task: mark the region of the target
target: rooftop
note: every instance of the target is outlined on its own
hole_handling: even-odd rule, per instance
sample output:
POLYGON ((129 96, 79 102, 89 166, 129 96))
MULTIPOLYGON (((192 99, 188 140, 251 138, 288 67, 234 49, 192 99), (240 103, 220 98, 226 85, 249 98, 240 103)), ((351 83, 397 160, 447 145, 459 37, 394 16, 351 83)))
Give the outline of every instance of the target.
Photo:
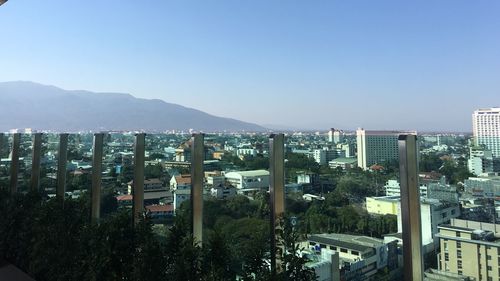
POLYGON ((269 171, 265 170, 253 170, 249 171, 240 171, 230 172, 225 175, 227 176, 233 173, 237 174, 243 177, 251 177, 266 176, 270 175, 269 171))
POLYGON ((355 250, 361 252, 367 252, 372 250, 373 248, 384 245, 383 240, 366 236, 361 236, 345 234, 329 233, 331 234, 314 234, 309 237, 309 241, 317 242, 318 243, 337 246, 343 248, 355 250))

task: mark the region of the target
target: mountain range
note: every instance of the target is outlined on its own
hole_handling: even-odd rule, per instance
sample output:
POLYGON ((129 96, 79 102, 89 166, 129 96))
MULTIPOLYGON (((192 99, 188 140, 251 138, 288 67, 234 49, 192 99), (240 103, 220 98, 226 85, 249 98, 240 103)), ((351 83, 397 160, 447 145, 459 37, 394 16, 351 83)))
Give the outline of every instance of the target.
POLYGON ((129 94, 115 93, 98 93, 80 90, 64 90, 60 88, 26 81, 0 82, 0 131, 5 131, 16 128, 31 128, 37 130, 47 130, 63 132, 90 131, 134 131, 161 132, 171 130, 192 130, 209 132, 222 131, 264 131, 267 129, 259 125, 228 118, 219 117, 194 109, 156 99, 147 99, 137 98, 129 94))

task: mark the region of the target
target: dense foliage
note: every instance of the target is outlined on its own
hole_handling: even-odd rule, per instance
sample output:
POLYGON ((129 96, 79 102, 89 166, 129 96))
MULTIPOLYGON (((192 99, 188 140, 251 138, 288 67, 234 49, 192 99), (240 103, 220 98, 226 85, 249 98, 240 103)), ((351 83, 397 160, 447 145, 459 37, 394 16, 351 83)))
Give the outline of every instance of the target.
MULTIPOLYGON (((11 195, 0 189, 0 241, 0 257, 9 261, 40 281, 47 280, 234 280, 237 273, 245 280, 279 280, 290 277, 294 280, 316 280, 313 271, 304 269, 305 260, 298 257, 285 256, 281 258, 290 262, 290 270, 273 278, 265 261, 268 257, 269 241, 269 225, 261 216, 260 203, 239 196, 226 203, 223 210, 212 209, 218 213, 225 212, 229 215, 220 217, 206 230, 206 241, 202 246, 196 243, 190 233, 188 204, 184 204, 183 209, 176 218, 175 222, 167 231, 166 236, 160 236, 153 230, 153 226, 147 217, 136 226, 132 224, 130 211, 122 210, 107 216, 98 224, 91 224, 89 218, 89 205, 86 197, 76 200, 67 199, 63 204, 56 199, 47 200, 35 193, 11 195), (298 279, 292 277, 303 271, 298 279)), ((282 237, 284 244, 294 245, 298 236, 296 232, 287 230, 282 237)), ((213 216, 204 216, 209 220, 213 216)))

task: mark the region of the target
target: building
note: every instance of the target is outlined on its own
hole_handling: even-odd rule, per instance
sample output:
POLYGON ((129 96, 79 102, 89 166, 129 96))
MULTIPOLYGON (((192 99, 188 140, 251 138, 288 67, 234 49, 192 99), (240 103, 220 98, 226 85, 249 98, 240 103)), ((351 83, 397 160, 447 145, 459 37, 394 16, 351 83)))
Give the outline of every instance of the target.
POLYGON ((308 249, 319 253, 328 252, 329 254, 333 252, 339 255, 338 260, 339 262, 338 267, 340 270, 340 280, 371 280, 378 271, 386 269, 390 271, 397 268, 398 263, 397 256, 397 242, 392 242, 386 243, 381 239, 371 237, 332 233, 330 234, 315 234, 310 236, 308 242, 308 249))
POLYGON ((269 187, 270 179, 270 175, 268 171, 264 170, 253 170, 251 171, 242 171, 230 172, 225 174, 226 181, 231 185, 237 188, 237 192, 240 194, 245 194, 249 192, 259 191, 263 190, 267 191, 269 187))
MULTIPOLYGON (((148 179, 144 180, 144 202, 146 205, 151 204, 158 204, 160 200, 165 199, 171 196, 170 192, 169 192, 167 187, 163 186, 162 181, 156 178, 152 179, 148 179)), ((133 185, 133 181, 128 182, 128 194, 132 194, 133 185)))
POLYGON ((399 160, 398 141, 398 136, 401 134, 416 134, 416 132, 380 131, 357 129, 357 149, 358 167, 366 170, 374 164, 380 164, 395 160, 399 160))
POLYGON ((477 280, 491 280, 496 281, 500 280, 500 240, 498 237, 500 226, 476 222, 459 220, 452 220, 449 225, 440 226, 438 235, 441 251, 438 257, 438 264, 440 270, 474 278, 477 280))
POLYGON ((468 160, 468 171, 476 175, 480 175, 484 173, 490 173, 494 172, 494 163, 493 156, 492 152, 488 150, 484 147, 479 147, 475 146, 470 148, 470 156, 468 160))
POLYGON ((331 143, 337 144, 338 143, 342 143, 344 140, 344 132, 333 128, 332 127, 328 133, 328 141, 331 143))
POLYGON ((383 196, 381 197, 366 197, 366 208, 368 213, 376 215, 388 215, 386 214, 394 215, 398 215, 398 206, 400 203, 400 196, 383 196))
POLYGON ((492 152, 492 156, 496 158, 500 157, 500 110, 499 106, 494 108, 478 109, 472 114, 473 120, 473 131, 474 141, 476 146, 483 146, 492 152))
POLYGON ((321 165, 325 165, 329 163, 329 161, 330 161, 339 157, 341 157, 346 156, 342 153, 345 153, 340 149, 329 149, 326 148, 322 149, 315 149, 313 152, 313 157, 315 161, 316 162, 321 165))
POLYGON ((355 158, 337 158, 328 162, 329 167, 333 169, 341 167, 343 170, 348 170, 357 166, 357 159, 355 158))
POLYGON ((173 217, 174 213, 174 206, 172 205, 147 205, 149 206, 145 206, 146 211, 153 221, 160 221, 168 219, 173 217))
POLYGON ((500 197, 500 176, 491 176, 489 177, 470 177, 464 181, 464 188, 466 192, 476 198, 496 198, 500 197))
POLYGON ((172 177, 170 181, 170 186, 171 190, 175 190, 179 188, 180 189, 185 189, 185 187, 189 187, 190 189, 191 183, 191 175, 187 174, 182 174, 184 175, 180 175, 172 176, 172 177))
POLYGON ((216 185, 218 186, 213 186, 210 190, 211 196, 212 196, 218 199, 225 199, 230 198, 235 196, 237 192, 236 193, 236 188, 232 186, 216 185))
MULTIPOLYGON (((400 188, 400 184, 398 180, 388 180, 385 186, 384 185, 386 196, 395 196, 399 197, 401 194, 400 188)), ((419 187, 420 192, 420 196, 425 197, 427 197, 427 185, 425 184, 420 184, 419 187)))
MULTIPOLYGON (((436 234, 439 232, 437 228, 441 225, 450 223, 451 219, 456 218, 460 216, 460 209, 459 204, 444 203, 436 199, 422 198, 420 207, 421 209, 422 242, 424 248, 424 252, 427 253, 434 251, 438 245, 438 240, 436 234)), ((401 206, 399 203, 398 208, 398 233, 402 233, 402 223, 401 206)))

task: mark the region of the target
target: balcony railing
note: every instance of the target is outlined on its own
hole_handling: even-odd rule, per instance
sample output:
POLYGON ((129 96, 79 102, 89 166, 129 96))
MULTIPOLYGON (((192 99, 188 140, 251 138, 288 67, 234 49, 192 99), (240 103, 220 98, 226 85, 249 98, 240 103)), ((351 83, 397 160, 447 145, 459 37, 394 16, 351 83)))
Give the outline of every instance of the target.
MULTIPOLYGON (((417 138, 415 134, 405 134, 399 136, 399 148, 401 192, 401 202, 403 233, 404 280, 423 280, 424 269, 423 265, 421 225, 420 218, 420 197, 418 185, 417 138)), ((285 213, 285 155, 284 134, 274 134, 269 136, 270 183, 269 190, 270 194, 271 254, 270 264, 272 272, 282 270, 283 266, 277 256, 276 252, 279 247, 276 233, 279 217, 285 213)), ((203 169, 204 153, 204 134, 193 134, 190 141, 191 145, 191 189, 192 233, 196 243, 203 243, 203 193, 204 173, 203 169)), ((136 224, 144 213, 144 195, 146 136, 143 132, 134 136, 133 153, 133 182, 132 186, 133 208, 133 220, 136 224)), ((101 202, 103 155, 104 141, 106 134, 101 133, 93 134, 90 196, 91 208, 91 222, 98 224, 101 218, 101 202)), ((58 134, 56 190, 56 198, 64 203, 67 183, 66 174, 66 167, 68 159, 68 139, 70 134, 58 134)), ((40 191, 40 176, 42 153, 42 133, 32 133, 31 175, 29 187, 32 191, 40 191)), ((8 188, 11 194, 19 192, 18 180, 20 161, 20 154, 21 134, 15 132, 12 136, 12 143, 10 153, 10 172, 8 188)), ((0 148, 5 147, 4 135, 0 133, 0 148)))

